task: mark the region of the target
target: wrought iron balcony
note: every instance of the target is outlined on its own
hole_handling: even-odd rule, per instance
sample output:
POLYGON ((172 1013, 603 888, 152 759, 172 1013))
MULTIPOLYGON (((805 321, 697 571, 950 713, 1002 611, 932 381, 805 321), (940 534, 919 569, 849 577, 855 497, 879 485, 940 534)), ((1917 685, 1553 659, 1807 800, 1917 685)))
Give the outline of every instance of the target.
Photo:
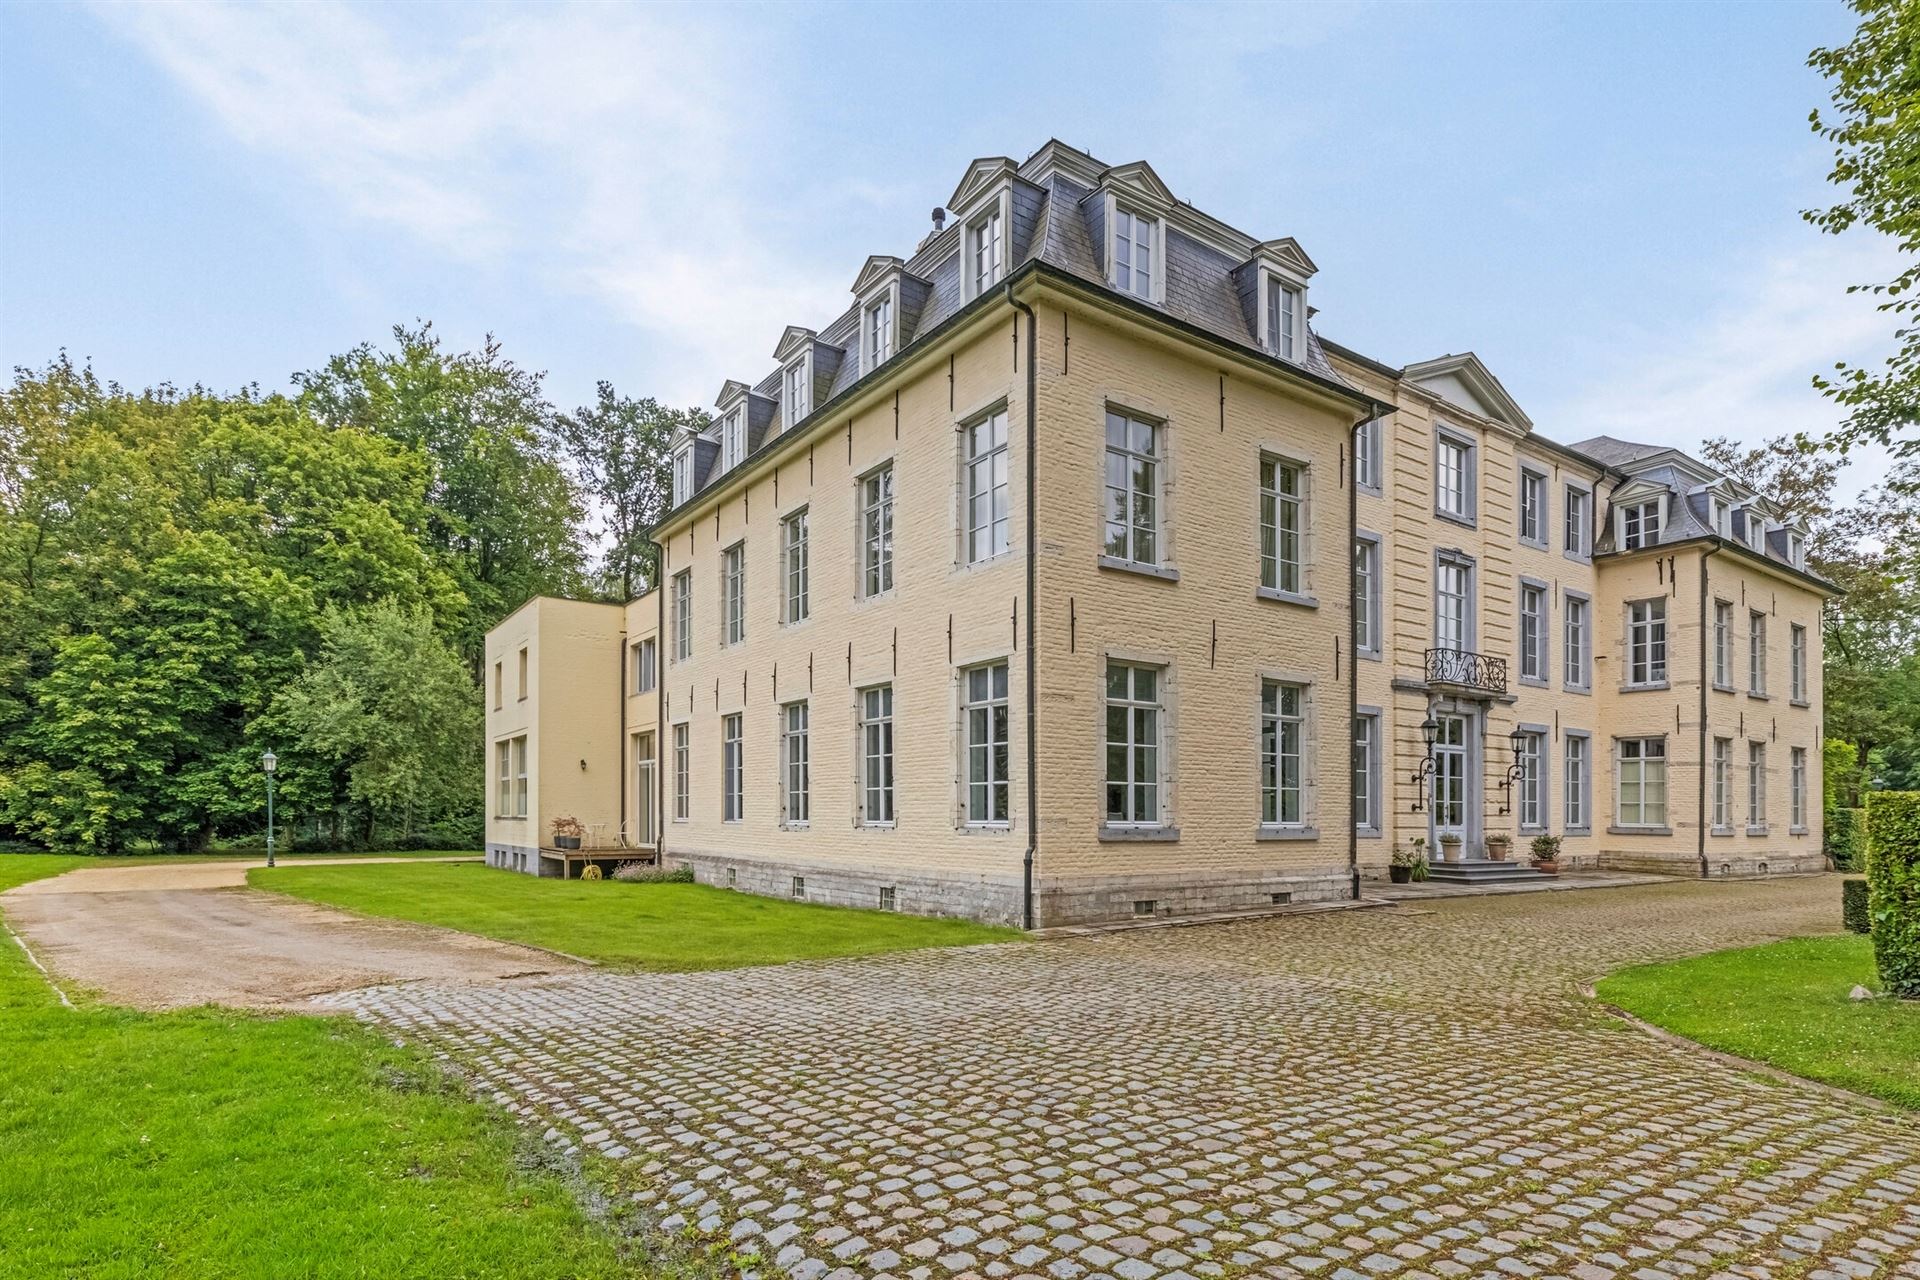
POLYGON ((1503 695, 1507 690, 1508 669, 1506 659, 1463 650, 1444 648, 1432 648, 1425 651, 1425 674, 1428 685, 1444 684, 1503 695))

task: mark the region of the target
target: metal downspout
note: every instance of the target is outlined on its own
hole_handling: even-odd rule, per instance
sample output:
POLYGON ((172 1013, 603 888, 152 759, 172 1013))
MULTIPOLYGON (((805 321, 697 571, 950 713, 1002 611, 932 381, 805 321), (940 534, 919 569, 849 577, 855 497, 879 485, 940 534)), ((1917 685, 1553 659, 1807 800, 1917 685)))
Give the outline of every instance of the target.
POLYGON ((1698 745, 1698 760, 1701 771, 1697 792, 1697 853, 1701 879, 1710 879, 1706 847, 1706 820, 1707 788, 1709 784, 1709 762, 1707 757, 1708 719, 1708 654, 1709 634, 1707 620, 1709 593, 1707 562, 1719 549, 1717 544, 1705 550, 1700 560, 1701 574, 1699 596, 1701 640, 1698 745))
POLYGON ((1026 317, 1025 472, 1026 660, 1025 664, 1026 728, 1027 841, 1023 857, 1023 927, 1029 930, 1035 928, 1034 886, 1038 836, 1037 741, 1037 631, 1035 610, 1037 553, 1036 532, 1036 453, 1037 435, 1036 320, 1033 308, 1016 298, 1012 281, 1007 282, 1006 297, 1011 306, 1026 317))
MULTIPOLYGON (((1357 727, 1359 604, 1356 588, 1355 557, 1357 549, 1357 450, 1355 446, 1358 430, 1373 419, 1371 415, 1355 424, 1346 441, 1349 532, 1348 545, 1349 587, 1347 595, 1349 605, 1348 658, 1349 708, 1347 740, 1349 761, 1348 778, 1349 806, 1348 833, 1351 898, 1357 902, 1361 897, 1360 876, 1358 868, 1358 816, 1353 811, 1355 769, 1352 761, 1354 736, 1357 727)), ((1387 749, 1384 743, 1379 747, 1384 761, 1387 749)), ((1382 790, 1387 771, 1383 767, 1382 790)))

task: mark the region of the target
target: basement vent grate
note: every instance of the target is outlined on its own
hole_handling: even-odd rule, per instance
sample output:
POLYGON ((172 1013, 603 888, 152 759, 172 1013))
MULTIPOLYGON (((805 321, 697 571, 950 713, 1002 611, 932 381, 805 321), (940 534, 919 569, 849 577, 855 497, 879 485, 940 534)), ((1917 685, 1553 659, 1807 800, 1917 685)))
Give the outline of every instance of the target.
POLYGON ((1133 904, 1133 913, 1135 917, 1150 917, 1155 914, 1157 906, 1157 900, 1148 899, 1146 900, 1135 900, 1133 904))
POLYGON ((1291 903, 1292 899, 1292 895, 1291 891, 1279 891, 1270 893, 1270 900, 1273 905, 1283 905, 1291 903))

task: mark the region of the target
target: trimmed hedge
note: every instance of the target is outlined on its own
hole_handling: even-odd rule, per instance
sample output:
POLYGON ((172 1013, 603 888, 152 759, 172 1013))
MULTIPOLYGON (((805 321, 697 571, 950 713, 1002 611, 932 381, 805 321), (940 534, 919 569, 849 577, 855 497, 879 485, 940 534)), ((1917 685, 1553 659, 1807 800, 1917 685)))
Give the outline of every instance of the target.
POLYGON ((1920 998, 1920 792, 1876 792, 1867 796, 1867 877, 1870 887, 1869 907, 1874 954, 1881 981, 1888 993, 1905 998, 1920 998))
POLYGON ((1864 855, 1866 822, 1864 809, 1836 807, 1827 811, 1824 835, 1824 851, 1835 871, 1856 872, 1864 869, 1864 855))
POLYGON ((1871 933, 1869 906, 1869 884, 1863 877, 1848 877, 1842 881, 1842 906, 1843 924, 1846 930, 1856 934, 1866 935, 1871 933))

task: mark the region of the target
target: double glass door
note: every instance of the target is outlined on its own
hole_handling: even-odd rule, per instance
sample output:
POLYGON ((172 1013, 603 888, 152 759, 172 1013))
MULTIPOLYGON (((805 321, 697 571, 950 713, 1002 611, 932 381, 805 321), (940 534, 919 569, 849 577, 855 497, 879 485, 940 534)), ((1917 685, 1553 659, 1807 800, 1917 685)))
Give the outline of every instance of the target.
POLYGON ((1438 729, 1435 736, 1431 805, 1435 844, 1441 837, 1451 834, 1468 838, 1468 774, 1470 759, 1467 716, 1441 714, 1437 717, 1438 729))

